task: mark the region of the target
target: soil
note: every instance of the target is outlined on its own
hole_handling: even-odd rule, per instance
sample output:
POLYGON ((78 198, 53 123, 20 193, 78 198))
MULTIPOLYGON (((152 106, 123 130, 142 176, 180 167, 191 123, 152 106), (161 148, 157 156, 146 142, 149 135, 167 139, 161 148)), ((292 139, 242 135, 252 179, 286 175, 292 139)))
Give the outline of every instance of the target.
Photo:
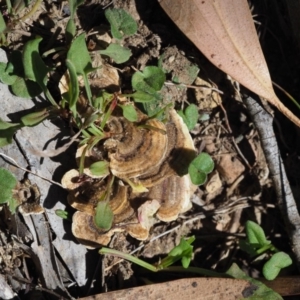
MULTIPOLYGON (((130 79, 135 69, 142 70, 145 66, 161 64, 167 72, 167 82, 164 86, 162 107, 172 102, 176 110, 185 109, 189 103, 197 105, 201 118, 191 133, 197 152, 206 151, 214 159, 215 167, 204 185, 198 187, 192 198, 193 208, 170 223, 159 222, 154 225, 146 241, 139 241, 122 232, 114 234, 108 246, 126 253, 139 249, 134 255, 151 263, 156 263, 168 254, 173 247, 179 244, 182 237, 195 236, 192 266, 224 272, 235 262, 248 274, 256 278, 261 277, 262 263, 253 261, 239 246, 239 241, 245 238, 245 221, 253 220, 262 226, 268 239, 280 250, 292 254, 287 233, 277 205, 275 191, 258 134, 246 108, 236 92, 235 83, 210 63, 178 29, 167 16, 156 1, 123 1, 89 0, 80 6, 75 19, 78 33, 85 32, 94 66, 103 66, 89 79, 96 82, 97 88, 109 85, 112 92, 131 90, 130 79), (138 22, 138 33, 123 40, 123 46, 132 50, 132 57, 120 66, 107 57, 100 57, 96 50, 103 49, 109 35, 109 25, 104 16, 105 7, 123 8, 138 22), (99 79, 104 73, 107 78, 105 84, 99 79), (199 70, 196 80, 192 75, 199 70)), ((179 273, 160 273, 154 275, 125 261, 112 256, 100 256, 97 249, 86 250, 72 235, 70 222, 55 220, 54 210, 60 208, 75 212, 67 204, 67 194, 62 188, 50 183, 42 188, 36 181, 36 177, 30 177, 33 187, 36 183, 42 192, 40 200, 46 214, 37 221, 31 221, 18 213, 13 217, 5 207, 1 210, 0 234, 0 274, 4 275, 12 290, 22 299, 30 299, 38 294, 39 299, 81 297, 142 285, 150 282, 155 283, 185 277, 179 273), (42 256, 53 262, 38 268, 35 259, 42 256), (48 244, 34 245, 39 235, 49 238, 48 244), (47 285, 49 268, 54 268, 52 286, 47 285), (37 229, 39 222, 44 224, 43 232, 33 234, 37 229), (31 253, 42 250, 43 256, 31 253)), ((293 95, 299 95, 299 52, 288 26, 288 13, 283 0, 274 5, 272 1, 251 1, 262 46, 273 80, 293 95)), ((7 35, 7 44, 3 48, 9 56, 12 50, 22 50, 25 42, 38 35, 43 38, 40 47, 41 53, 64 45, 66 24, 69 18, 69 7, 67 1, 43 1, 37 11, 25 21, 15 23, 7 35)), ((64 173, 76 166, 75 160, 76 142, 57 157, 32 158, 35 154, 25 146, 24 140, 30 140, 31 128, 17 135, 17 150, 10 149, 3 152, 15 158, 13 151, 21 150, 24 161, 18 160, 19 164, 34 171, 36 161, 39 166, 48 161, 47 174, 40 174, 59 183, 64 173)), ((299 192, 298 179, 299 153, 298 140, 299 130, 280 113, 275 112, 275 131, 290 183, 297 202, 299 192)), ((61 118, 57 121, 46 123, 44 128, 54 126, 55 136, 49 136, 49 144, 31 144, 35 150, 45 150, 50 143, 64 144, 64 139, 75 134, 68 118, 61 118)), ((56 100, 60 100, 59 81, 64 72, 63 57, 56 53, 51 53, 44 59, 56 71, 50 72, 49 89, 56 100)), ((10 120, 14 121, 21 106, 13 104, 6 104, 7 110, 2 117, 11 114, 10 120)), ((20 181, 28 177, 7 164, 0 164, 11 169, 20 181)), ((278 92, 285 105, 300 115, 282 93, 278 92)), ((298 274, 295 266, 287 269, 285 275, 298 274)), ((45 107, 45 103, 39 100, 33 100, 38 107, 45 107)), ((37 130, 38 137, 44 133, 40 126, 37 130)), ((0 10, 5 12, 5 4, 1 1, 0 10)), ((29 105, 26 110, 33 107, 32 101, 29 105)), ((21 14, 27 13, 26 7, 21 14)))

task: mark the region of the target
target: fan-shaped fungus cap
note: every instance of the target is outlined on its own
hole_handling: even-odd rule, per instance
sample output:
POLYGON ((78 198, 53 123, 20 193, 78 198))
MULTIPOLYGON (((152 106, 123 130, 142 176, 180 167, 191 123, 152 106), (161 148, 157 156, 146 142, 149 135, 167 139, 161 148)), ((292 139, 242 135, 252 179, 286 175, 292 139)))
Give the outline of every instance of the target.
MULTIPOLYGON (((79 212, 74 213, 72 230, 77 239, 86 246, 93 247, 107 244, 115 231, 125 231, 133 237, 140 240, 144 240, 148 238, 150 228, 158 219, 167 222, 175 220, 179 214, 188 210, 191 206, 190 198, 196 189, 190 180, 189 175, 185 175, 189 164, 196 155, 194 144, 186 126, 175 110, 170 110, 168 123, 166 124, 154 119, 148 119, 139 112, 139 120, 145 126, 142 128, 120 116, 112 116, 107 123, 108 136, 111 136, 106 141, 96 145, 96 149, 86 150, 85 168, 87 168, 94 162, 100 159, 108 159, 110 172, 122 180, 115 179, 111 186, 110 176, 103 178, 95 178, 85 175, 84 180, 77 180, 81 179, 78 171, 72 170, 66 173, 62 180, 63 186, 69 190, 68 202, 79 212), (104 198, 109 200, 109 204, 114 216, 112 229, 106 232, 97 227, 94 222, 95 209, 99 200, 104 198), (143 185, 149 188, 147 192, 135 193, 129 185, 130 182, 143 185), (149 212, 149 220, 144 221, 137 218, 146 217, 149 212)), ((84 146, 79 148, 76 155, 78 162, 84 150, 84 146)))
POLYGON ((193 141, 186 125, 181 118, 173 108, 169 112, 169 120, 166 126, 168 141, 168 147, 165 156, 160 165, 159 165, 154 169, 149 171, 145 174, 139 177, 140 182, 146 187, 150 187, 155 185, 166 179, 168 177, 172 175, 177 175, 181 176, 187 173, 187 168, 189 164, 196 156, 196 152, 193 141))
POLYGON ((116 117, 110 120, 108 125, 121 131, 112 138, 108 139, 104 144, 107 150, 110 161, 110 171, 116 176, 120 178, 135 178, 147 173, 160 165, 165 156, 167 149, 168 138, 166 134, 166 128, 164 124, 158 120, 152 119, 145 122, 144 127, 147 128, 142 128, 122 117, 116 117))
POLYGON ((121 232, 125 229, 120 227, 115 227, 110 230, 106 232, 103 231, 98 227, 95 224, 92 216, 83 212, 78 211, 74 213, 72 221, 72 232, 73 234, 79 242, 89 248, 93 248, 101 246, 108 244, 112 236, 116 232, 121 232))
POLYGON ((163 181, 159 184, 151 188, 147 196, 150 199, 156 199, 161 205, 156 215, 160 220, 167 222, 173 221, 177 218, 179 214, 184 212, 191 208, 190 196, 194 193, 196 187, 191 183, 189 175, 181 177, 174 175, 163 181))

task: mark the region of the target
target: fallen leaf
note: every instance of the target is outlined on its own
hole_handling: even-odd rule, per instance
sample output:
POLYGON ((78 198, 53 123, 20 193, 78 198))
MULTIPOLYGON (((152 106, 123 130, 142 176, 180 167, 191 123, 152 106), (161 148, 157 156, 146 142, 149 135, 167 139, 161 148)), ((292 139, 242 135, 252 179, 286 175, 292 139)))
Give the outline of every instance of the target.
POLYGON ((160 4, 165 11, 181 30, 213 64, 250 90, 265 99, 277 108, 287 117, 298 126, 300 126, 300 120, 288 109, 284 106, 275 94, 269 72, 257 35, 249 8, 246 0, 192 0, 188 1, 178 0, 159 0, 160 4))

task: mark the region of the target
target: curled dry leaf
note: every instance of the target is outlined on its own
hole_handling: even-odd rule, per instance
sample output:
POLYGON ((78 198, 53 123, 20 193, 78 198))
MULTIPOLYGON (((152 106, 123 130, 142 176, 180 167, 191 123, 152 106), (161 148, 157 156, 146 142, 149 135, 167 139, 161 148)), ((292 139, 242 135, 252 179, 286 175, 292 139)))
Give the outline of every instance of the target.
MULTIPOLYGON (((68 203, 78 211, 74 216, 72 230, 77 239, 86 246, 105 245, 109 242, 111 236, 117 231, 125 231, 135 238, 144 240, 148 238, 150 228, 158 219, 168 222, 176 219, 180 213, 187 211, 191 207, 190 198, 196 187, 192 184, 188 175, 184 175, 188 164, 196 155, 193 142, 186 126, 174 110, 169 111, 169 121, 165 124, 157 120, 149 119, 139 111, 139 120, 137 124, 130 122, 122 116, 114 115, 108 120, 106 129, 110 137, 93 148, 86 151, 85 167, 100 159, 109 161, 110 172, 115 176, 112 186, 108 187, 111 180, 111 176, 100 178, 91 177, 84 172, 81 176, 77 170, 71 170, 65 174, 62 180, 62 185, 69 190, 68 203), (96 228, 93 219, 97 204, 100 199, 109 199, 109 205, 114 215, 113 226, 109 231, 104 232, 96 228), (134 185, 142 184, 148 187, 148 192, 136 193, 128 183, 129 181, 134 185)), ((81 146, 76 154, 77 163, 84 150, 81 146)))
POLYGON ((254 24, 248 4, 246 0, 193 0, 189 1, 179 0, 159 0, 160 4, 165 11, 181 30, 213 64, 252 91, 258 95, 264 98, 277 108, 293 122, 300 127, 300 120, 289 110, 284 106, 275 94, 269 72, 257 35, 254 24))

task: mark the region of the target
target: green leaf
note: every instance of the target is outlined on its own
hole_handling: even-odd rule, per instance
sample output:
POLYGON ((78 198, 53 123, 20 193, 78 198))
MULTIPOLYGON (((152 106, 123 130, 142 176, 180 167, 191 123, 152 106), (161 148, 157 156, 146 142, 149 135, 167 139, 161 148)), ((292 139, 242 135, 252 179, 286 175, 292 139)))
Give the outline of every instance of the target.
POLYGON ((68 52, 67 57, 73 64, 75 66, 76 72, 78 75, 82 75, 82 76, 94 70, 92 66, 92 61, 87 48, 85 40, 85 35, 84 33, 75 38, 68 52))
POLYGON ((56 209, 55 212, 55 214, 59 217, 63 219, 69 220, 70 218, 69 213, 67 211, 59 209, 56 209))
POLYGON ((12 198, 10 198, 7 203, 9 207, 10 212, 12 213, 10 214, 15 214, 16 210, 19 205, 18 201, 16 199, 12 198))
POLYGON ((92 66, 92 61, 87 48, 85 40, 85 35, 84 33, 75 38, 75 39, 71 45, 67 55, 67 59, 71 61, 75 68, 77 75, 82 75, 84 80, 85 87, 89 101, 91 102, 92 94, 91 96, 91 91, 88 80, 87 75, 91 71, 95 70, 92 66))
POLYGON ((178 113, 183 119, 189 130, 192 130, 196 125, 198 121, 199 115, 197 106, 193 104, 191 104, 186 108, 184 112, 182 111, 178 112, 178 113))
POLYGON ((268 299, 277 300, 281 300, 283 299, 279 294, 275 292, 259 281, 252 278, 248 276, 234 263, 233 263, 229 270, 225 273, 227 274, 234 278, 239 279, 247 280, 250 284, 251 290, 250 288, 248 293, 250 294, 244 297, 248 300, 263 300, 268 299))
POLYGON ((11 87, 12 93, 19 97, 26 98, 30 99, 31 98, 35 97, 41 94, 42 90, 40 86, 35 82, 30 80, 26 80, 22 77, 24 77, 24 71, 22 57, 22 53, 19 51, 13 51, 9 57, 9 62, 7 65, 6 70, 10 75, 11 76, 17 76, 15 80, 12 84, 11 87))
POLYGON ((137 112, 136 111, 134 107, 135 106, 128 104, 130 105, 118 105, 122 108, 123 112, 123 116, 128 120, 131 122, 137 122, 138 118, 137 112))
POLYGON ((161 260, 160 264, 159 265, 159 269, 163 269, 175 263, 176 261, 181 260, 183 267, 186 268, 188 267, 193 255, 193 246, 190 245, 194 242, 195 238, 194 236, 193 236, 188 239, 182 238, 179 244, 172 249, 169 253, 168 256, 161 260))
POLYGON ((90 165, 90 170, 93 175, 100 176, 105 176, 109 174, 109 163, 106 161, 99 161, 94 163, 90 165))
POLYGON ((239 246, 241 250, 247 253, 252 257, 258 256, 257 255, 258 253, 256 251, 254 246, 253 248, 253 244, 252 246, 248 241, 243 239, 239 239, 239 246))
POLYGON ((104 50, 99 50, 100 54, 108 56, 114 60, 116 62, 114 63, 120 64, 125 62, 130 58, 131 54, 132 54, 130 49, 120 46, 122 45, 116 44, 111 44, 104 50))
POLYGON ((31 113, 26 115, 21 118, 21 121, 24 126, 34 126, 40 123, 48 117, 49 117, 49 109, 46 108, 39 111, 31 113))
POLYGON ((188 173, 190 174, 191 180, 195 185, 200 185, 205 183, 207 178, 207 176, 206 175, 212 171, 214 167, 214 163, 212 159, 208 154, 203 152, 194 159, 193 160, 190 164, 188 168, 188 173))
POLYGON ((137 91, 131 94, 125 94, 125 96, 134 98, 134 101, 140 103, 145 103, 160 100, 161 98, 159 94, 157 93, 153 94, 149 94, 145 92, 141 91, 137 91))
POLYGON ((143 72, 138 71, 133 74, 132 79, 132 87, 137 91, 141 91, 145 92, 149 94, 156 94, 156 92, 160 91, 166 79, 165 74, 161 69, 155 66, 148 66, 144 68, 143 72))
POLYGON ((76 105, 79 95, 79 85, 76 73, 76 70, 74 65, 71 60, 67 59, 66 61, 66 65, 68 69, 69 73, 70 80, 69 84, 68 91, 64 96, 68 102, 70 110, 73 112, 74 117, 76 117, 77 114, 76 105))
POLYGON ((73 18, 70 18, 67 24, 65 33, 66 37, 66 43, 69 45, 74 37, 76 32, 76 26, 73 18))
POLYGON ((112 226, 114 216, 112 211, 107 201, 101 201, 97 203, 96 212, 94 219, 95 224, 100 228, 106 231, 108 231, 112 226))
POLYGON ((9 128, 16 127, 20 125, 19 123, 12 123, 4 121, 0 118, 0 130, 5 130, 9 128))
POLYGON ((246 226, 246 230, 247 238, 249 242, 253 247, 257 249, 262 247, 266 245, 270 245, 272 241, 268 241, 266 238, 264 231, 261 226, 256 223, 251 221, 247 221, 245 225, 246 226))
POLYGON ((36 82, 29 80, 25 80, 24 78, 18 77, 16 81, 11 85, 11 89, 13 94, 19 97, 26 98, 32 98, 37 96, 41 94, 42 92, 42 90, 40 86, 36 82))
POLYGON ((12 123, 6 122, 0 119, 0 147, 6 146, 7 145, 11 143, 14 135, 17 130, 22 127, 22 125, 18 123, 12 123))
POLYGON ((0 192, 1 190, 0 197, 0 204, 3 204, 8 202, 12 199, 13 195, 13 190, 16 186, 17 185, 17 181, 15 177, 8 171, 2 168, 0 168, 0 192))
POLYGON ((202 171, 198 169, 193 165, 190 165, 188 169, 188 173, 189 173, 192 183, 196 185, 203 185, 207 180, 207 174, 202 171))
POLYGON ((20 127, 14 127, 4 130, 0 130, 0 147, 2 147, 12 143, 12 140, 15 133, 20 127))
POLYGON ((0 11, 0 33, 4 32, 6 28, 6 24, 2 14, 0 11))
POLYGON ((46 66, 39 53, 39 44, 42 39, 43 38, 39 37, 32 40, 30 40, 26 43, 24 47, 23 58, 23 64, 24 68, 25 78, 33 81, 38 83, 43 90, 44 91, 46 90, 47 74, 48 73, 50 69, 46 66))
POLYGON ((263 272, 262 270, 264 277, 268 280, 274 280, 277 276, 282 268, 288 267, 288 266, 292 265, 292 260, 288 254, 284 252, 277 252, 265 263, 263 267, 263 272))
POLYGON ((119 9, 113 8, 115 9, 106 9, 105 12, 105 16, 109 23, 110 23, 112 36, 117 39, 121 39, 125 36, 129 36, 135 34, 137 31, 137 24, 130 14, 128 13, 123 9, 119 9))
POLYGON ((7 64, 2 62, 0 62, 0 81, 7 85, 11 85, 12 84, 16 81, 17 77, 17 76, 10 73, 7 69, 7 64))

